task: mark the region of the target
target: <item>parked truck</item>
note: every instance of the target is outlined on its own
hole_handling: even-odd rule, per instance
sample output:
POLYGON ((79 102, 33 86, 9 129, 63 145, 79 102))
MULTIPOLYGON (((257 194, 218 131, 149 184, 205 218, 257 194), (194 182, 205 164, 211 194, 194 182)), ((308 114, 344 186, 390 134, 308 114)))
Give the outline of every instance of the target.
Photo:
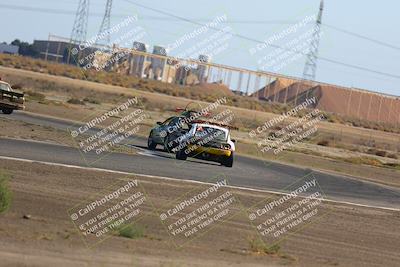
POLYGON ((5 114, 10 114, 15 110, 22 110, 25 108, 24 103, 25 99, 24 98, 24 93, 14 91, 10 85, 10 84, 0 80, 0 107, 1 111, 5 114))

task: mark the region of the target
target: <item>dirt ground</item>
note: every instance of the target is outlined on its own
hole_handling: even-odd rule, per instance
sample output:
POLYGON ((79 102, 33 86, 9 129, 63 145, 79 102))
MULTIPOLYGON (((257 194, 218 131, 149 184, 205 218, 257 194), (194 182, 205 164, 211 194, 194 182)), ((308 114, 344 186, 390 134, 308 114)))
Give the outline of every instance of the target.
POLYGON ((23 139, 39 141, 58 144, 75 147, 76 143, 67 132, 60 130, 55 129, 51 127, 46 127, 20 121, 17 121, 2 117, 0 120, 0 128, 8 130, 3 132, 2 130, 1 137, 23 139))
MULTIPOLYGON (((252 238, 256 236, 255 229, 250 226, 246 213, 239 212, 225 221, 216 223, 214 228, 181 247, 175 248, 174 243, 161 222, 158 212, 177 198, 187 195, 200 185, 194 182, 185 182, 146 177, 137 177, 120 174, 8 160, 0 160, 0 170, 11 175, 10 186, 13 193, 13 202, 10 210, 0 216, 0 253, 1 263, 5 266, 191 266, 396 266, 400 260, 400 234, 398 230, 399 212, 332 204, 322 203, 321 211, 330 211, 296 233, 289 235, 279 243, 280 248, 277 253, 267 254, 252 247, 252 238), (144 236, 132 239, 112 234, 101 243, 90 248, 86 247, 81 234, 75 227, 67 211, 80 202, 87 203, 93 195, 117 182, 125 182, 136 178, 147 193, 148 200, 143 207, 143 216, 135 223, 144 226, 144 236)), ((238 198, 245 209, 272 195, 264 193, 232 189, 232 193, 238 198)))
MULTIPOLYGON (((21 121, 11 120, 7 118, 2 117, 0 120, 0 128, 8 130, 0 132, 0 137, 14 139, 32 140, 37 141, 49 143, 62 145, 72 147, 78 147, 78 142, 83 140, 86 135, 79 136, 75 139, 72 138, 70 134, 66 131, 61 130, 46 126, 38 125, 21 121)), ((135 154, 136 152, 134 149, 123 146, 115 146, 110 149, 110 151, 123 153, 130 154, 135 154)))

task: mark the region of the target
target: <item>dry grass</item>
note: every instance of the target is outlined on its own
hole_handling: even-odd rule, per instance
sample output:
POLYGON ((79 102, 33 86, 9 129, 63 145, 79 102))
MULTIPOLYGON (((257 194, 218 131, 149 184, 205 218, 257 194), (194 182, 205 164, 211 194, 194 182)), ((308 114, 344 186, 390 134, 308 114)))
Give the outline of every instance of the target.
POLYGON ((0 171, 0 214, 7 211, 10 208, 12 200, 12 193, 8 185, 9 179, 10 177, 6 174, 0 171))

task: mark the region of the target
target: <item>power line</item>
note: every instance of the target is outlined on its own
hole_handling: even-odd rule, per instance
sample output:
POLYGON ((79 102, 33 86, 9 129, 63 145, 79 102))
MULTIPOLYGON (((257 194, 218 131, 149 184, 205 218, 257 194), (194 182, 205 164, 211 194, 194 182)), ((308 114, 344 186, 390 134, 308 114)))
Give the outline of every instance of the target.
MULTIPOLYGON (((29 11, 45 13, 50 14, 70 15, 75 15, 77 11, 67 10, 54 9, 46 8, 34 7, 22 6, 10 5, 0 4, 0 7, 3 8, 15 10, 25 11, 29 11)), ((101 16, 101 17, 105 14, 99 13, 90 13, 91 16, 101 16)))
POLYGON ((340 32, 366 40, 383 46, 397 50, 400 50, 400 47, 398 47, 388 43, 375 39, 369 37, 356 33, 334 26, 324 23, 322 23, 322 25, 328 28, 330 28, 340 32))
MULTIPOLYGON (((0 4, 1 9, 2 8, 14 10, 38 12, 50 14, 73 15, 77 13, 71 10, 67 10, 44 8, 36 7, 20 6, 14 5, 0 4)), ((296 21, 284 20, 229 20, 221 23, 234 24, 291 24, 296 23, 296 21)), ((165 17, 149 16, 140 16, 140 20, 148 20, 171 21, 180 21, 176 18, 165 17)), ((92 16, 103 17, 104 13, 91 12, 89 15, 92 16)), ((129 16, 129 14, 113 14, 112 17, 125 17, 129 16)), ((206 22, 210 19, 203 18, 196 18, 195 21, 202 22, 206 22)))
MULTIPOLYGON (((214 27, 197 22, 171 13, 146 6, 136 2, 129 0, 122 0, 124 1, 140 7, 149 10, 184 21, 193 24, 204 27, 205 26, 215 31, 224 33, 228 33, 227 31, 214 27)), ((340 62, 336 60, 318 56, 317 58, 320 60, 339 65, 368 72, 373 73, 392 78, 400 79, 400 75, 397 75, 389 73, 378 71, 360 66, 346 63, 340 62)), ((272 47, 277 48, 288 51, 305 56, 308 54, 295 50, 286 48, 261 41, 241 34, 234 33, 228 32, 232 35, 242 39, 261 44, 264 44, 272 47)))
MULTIPOLYGON (((228 24, 262 24, 260 25, 267 24, 288 24, 288 25, 296 23, 296 21, 284 20, 229 20, 225 21, 221 21, 221 23, 228 24)), ((162 17, 150 16, 144 16, 139 18, 142 19, 155 20, 172 21, 178 21, 181 19, 175 18, 162 17)), ((209 19, 205 18, 194 18, 193 21, 200 22, 209 22, 209 19)))

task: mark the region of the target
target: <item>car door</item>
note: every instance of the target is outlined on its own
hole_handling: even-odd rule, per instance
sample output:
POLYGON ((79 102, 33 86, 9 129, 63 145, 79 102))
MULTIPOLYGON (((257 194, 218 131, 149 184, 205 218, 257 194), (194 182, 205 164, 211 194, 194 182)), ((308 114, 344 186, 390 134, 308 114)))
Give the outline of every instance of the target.
POLYGON ((155 128, 154 128, 152 136, 154 141, 157 143, 162 144, 166 133, 167 133, 167 129, 170 123, 174 118, 175 117, 170 117, 160 124, 155 128))

